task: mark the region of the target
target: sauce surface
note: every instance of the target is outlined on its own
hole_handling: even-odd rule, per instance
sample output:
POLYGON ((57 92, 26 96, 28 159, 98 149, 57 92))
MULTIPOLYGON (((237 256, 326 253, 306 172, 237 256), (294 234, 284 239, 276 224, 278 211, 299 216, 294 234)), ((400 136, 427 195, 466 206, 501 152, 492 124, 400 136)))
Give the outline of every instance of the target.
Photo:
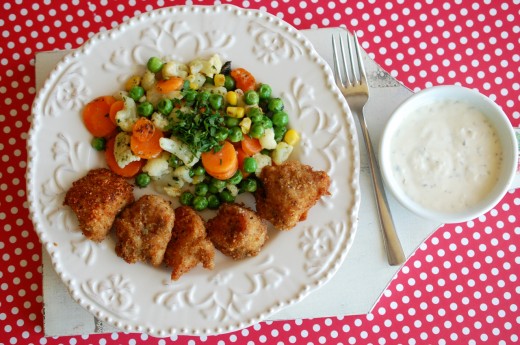
POLYGON ((500 141, 496 130, 493 126, 479 110, 464 102, 449 100, 443 100, 420 107, 406 117, 390 142, 390 155, 394 176, 405 192, 410 198, 427 208, 443 212, 458 212, 473 206, 486 197, 495 185, 499 177, 503 155, 500 141))

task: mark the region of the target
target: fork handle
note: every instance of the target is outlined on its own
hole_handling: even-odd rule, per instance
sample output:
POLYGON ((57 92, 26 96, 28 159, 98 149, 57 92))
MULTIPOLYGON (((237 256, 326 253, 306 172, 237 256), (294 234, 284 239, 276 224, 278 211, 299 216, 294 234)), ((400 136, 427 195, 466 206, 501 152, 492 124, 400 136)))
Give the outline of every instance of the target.
POLYGON ((405 262, 406 258, 397 234, 384 189, 379 165, 375 155, 363 112, 363 110, 358 112, 359 120, 369 158, 369 166, 371 173, 378 213, 386 251, 389 264, 393 266, 399 265, 405 262))

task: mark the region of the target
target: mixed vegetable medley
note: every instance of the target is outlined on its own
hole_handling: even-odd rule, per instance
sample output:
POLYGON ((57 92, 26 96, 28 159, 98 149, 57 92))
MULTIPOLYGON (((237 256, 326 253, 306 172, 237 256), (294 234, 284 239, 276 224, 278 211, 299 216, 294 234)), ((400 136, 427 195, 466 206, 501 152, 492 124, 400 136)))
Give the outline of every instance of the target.
POLYGON ((186 64, 178 61, 164 61, 157 57, 149 58, 144 74, 131 76, 125 84, 125 88, 114 95, 98 97, 87 104, 83 112, 84 125, 93 136, 92 145, 95 149, 105 152, 106 163, 111 170, 124 177, 134 178, 137 186, 144 187, 155 181, 163 183, 165 193, 172 197, 179 197, 180 204, 193 206, 196 210, 215 209, 223 202, 232 202, 240 192, 254 192, 257 187, 257 179, 263 167, 274 164, 280 164, 287 160, 299 138, 299 132, 288 128, 288 115, 284 110, 283 100, 273 95, 269 84, 259 83, 250 72, 241 67, 233 68, 230 61, 224 63, 217 53, 208 59, 197 58, 186 64))

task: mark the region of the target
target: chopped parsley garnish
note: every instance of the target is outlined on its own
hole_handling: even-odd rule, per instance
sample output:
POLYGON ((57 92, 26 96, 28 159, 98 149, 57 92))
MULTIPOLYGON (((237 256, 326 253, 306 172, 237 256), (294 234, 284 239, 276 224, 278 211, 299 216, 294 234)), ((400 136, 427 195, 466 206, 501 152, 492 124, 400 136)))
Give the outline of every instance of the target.
POLYGON ((208 110, 205 112, 197 112, 193 111, 189 112, 183 112, 179 110, 177 112, 177 120, 171 124, 171 128, 172 134, 188 145, 193 154, 210 151, 212 148, 215 151, 219 151, 221 147, 219 141, 214 137, 220 127, 223 126, 224 118, 218 113, 213 113, 208 110))

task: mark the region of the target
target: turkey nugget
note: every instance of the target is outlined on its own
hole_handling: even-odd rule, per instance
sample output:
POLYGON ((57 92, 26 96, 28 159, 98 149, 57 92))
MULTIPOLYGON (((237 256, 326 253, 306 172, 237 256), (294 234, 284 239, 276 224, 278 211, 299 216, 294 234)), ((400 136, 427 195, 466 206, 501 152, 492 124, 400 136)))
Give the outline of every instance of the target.
POLYGON ((175 215, 172 207, 170 203, 161 197, 154 195, 144 195, 131 205, 124 209, 116 219, 114 223, 114 227, 118 241, 116 248, 116 254, 129 263, 134 263, 138 261, 149 262, 154 266, 158 266, 162 263, 167 245, 171 238, 172 229, 174 225, 175 215))
POLYGON ((164 263, 173 269, 171 275, 171 280, 177 280, 185 273, 192 269, 200 262, 207 269, 214 269, 214 258, 215 252, 214 247, 210 240, 207 238, 205 225, 201 217, 191 208, 187 206, 182 206, 175 209, 175 222, 172 233, 171 239, 167 247, 164 258, 164 263))
POLYGON ((267 166, 263 168, 260 176, 261 186, 255 193, 256 207, 257 212, 260 217, 269 221, 279 230, 288 230, 292 228, 300 221, 305 220, 309 209, 324 195, 329 195, 330 179, 326 172, 320 171, 315 171, 309 166, 303 164, 297 161, 289 161, 279 165, 271 166, 267 166))
POLYGON ((101 242, 107 236, 118 213, 126 206, 134 201, 133 190, 133 186, 122 177, 105 168, 90 170, 85 177, 73 182, 72 186, 67 192, 64 199, 63 205, 69 206, 77 216, 79 222, 79 226, 85 237, 96 242, 101 242))
POLYGON ((218 250, 224 254, 231 257, 235 260, 257 255, 268 238, 266 225, 256 213, 246 207, 235 204, 224 203, 220 207, 216 216, 208 221, 207 226, 208 236, 218 250))

